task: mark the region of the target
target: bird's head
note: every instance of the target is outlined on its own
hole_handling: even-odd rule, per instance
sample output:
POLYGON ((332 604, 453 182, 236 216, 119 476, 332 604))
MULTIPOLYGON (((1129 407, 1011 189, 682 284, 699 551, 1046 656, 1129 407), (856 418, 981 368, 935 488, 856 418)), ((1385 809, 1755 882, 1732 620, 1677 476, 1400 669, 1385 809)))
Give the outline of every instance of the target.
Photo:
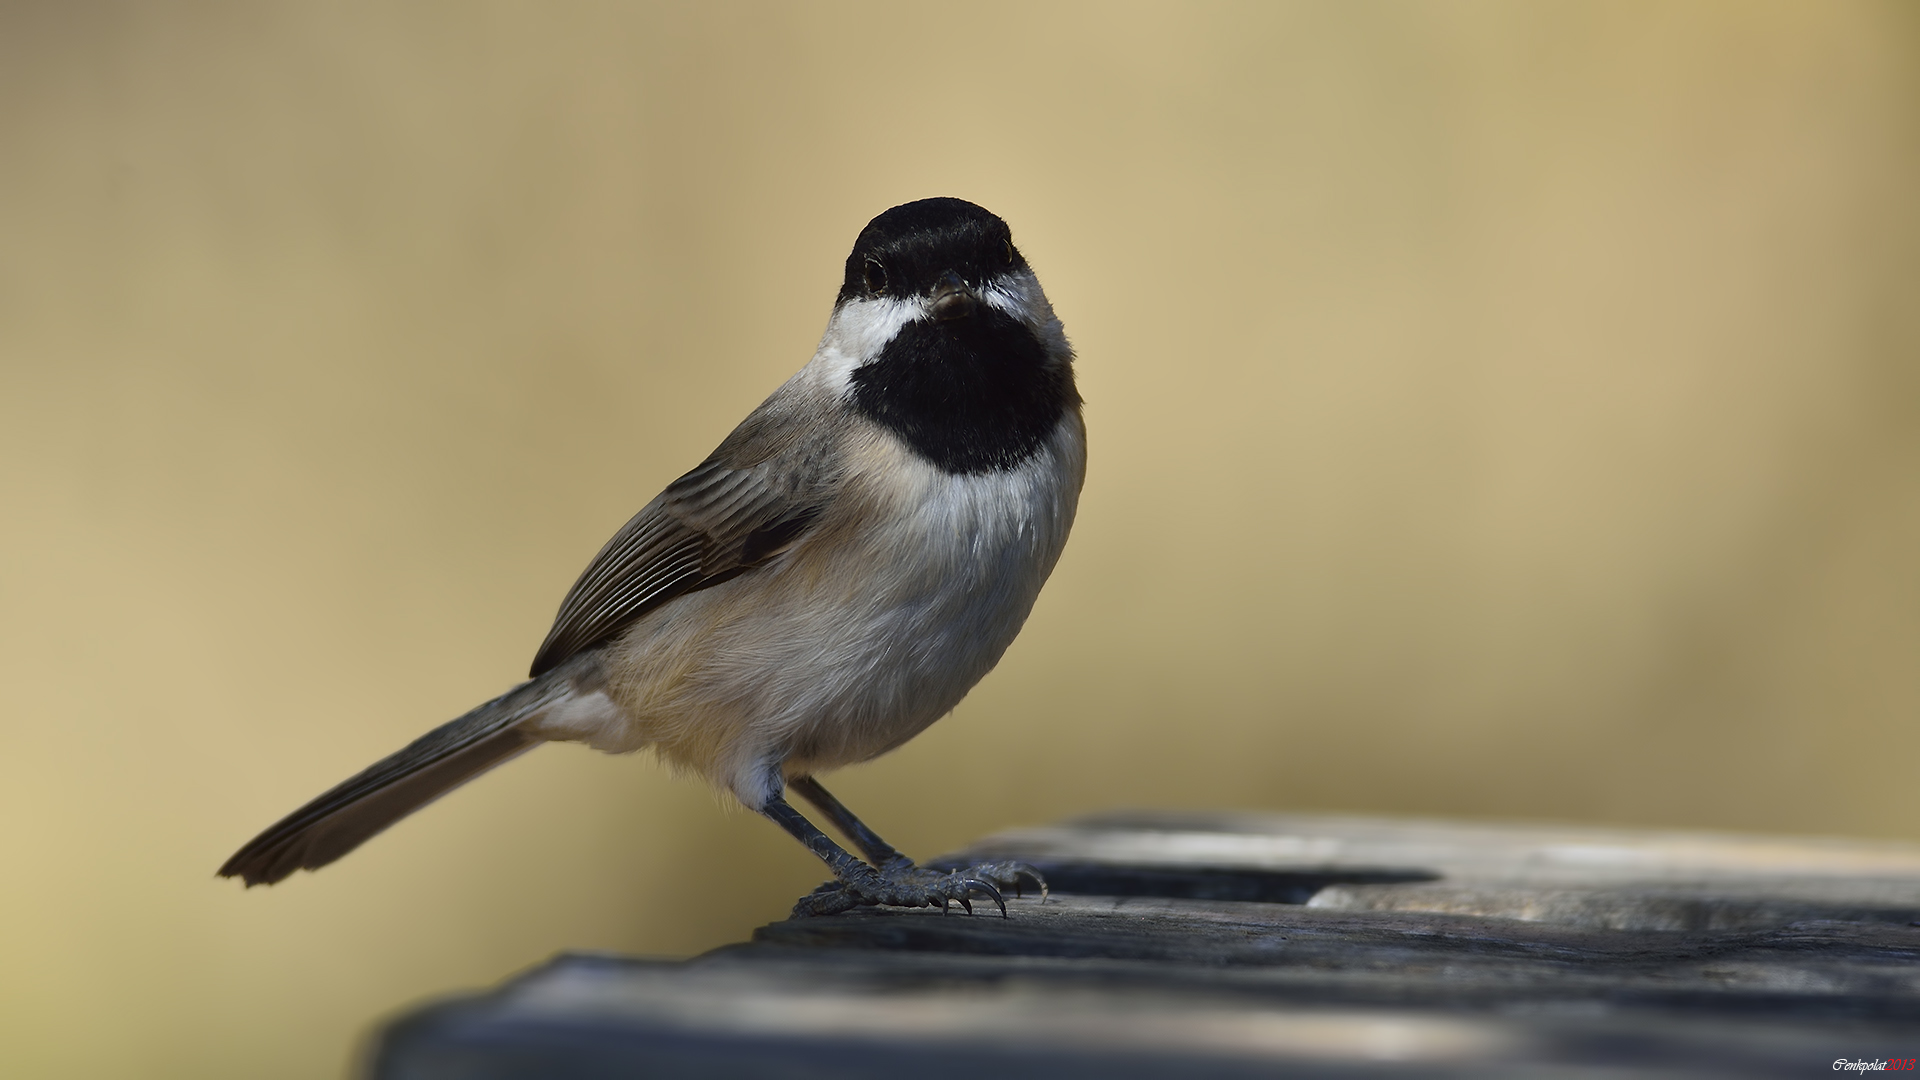
POLYGON ((1070 347, 1046 297, 1004 220, 975 204, 956 198, 931 198, 897 206, 875 217, 859 234, 850 256, 821 352, 834 358, 850 402, 944 466, 959 472, 1008 467, 1032 451, 1064 409, 1079 401, 1072 382, 1070 347))

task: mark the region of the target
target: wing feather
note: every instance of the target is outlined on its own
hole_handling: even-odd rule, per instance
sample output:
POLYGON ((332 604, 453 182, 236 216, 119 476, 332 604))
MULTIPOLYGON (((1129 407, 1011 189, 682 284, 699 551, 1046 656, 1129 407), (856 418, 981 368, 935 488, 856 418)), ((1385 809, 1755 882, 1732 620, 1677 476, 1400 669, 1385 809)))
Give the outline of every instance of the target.
POLYGON ((592 560, 563 601, 554 624, 535 657, 531 671, 535 677, 615 635, 633 621, 684 593, 724 580, 773 559, 802 537, 830 499, 830 454, 796 452, 793 438, 768 439, 778 394, 736 431, 714 455, 671 485, 623 526, 592 560))

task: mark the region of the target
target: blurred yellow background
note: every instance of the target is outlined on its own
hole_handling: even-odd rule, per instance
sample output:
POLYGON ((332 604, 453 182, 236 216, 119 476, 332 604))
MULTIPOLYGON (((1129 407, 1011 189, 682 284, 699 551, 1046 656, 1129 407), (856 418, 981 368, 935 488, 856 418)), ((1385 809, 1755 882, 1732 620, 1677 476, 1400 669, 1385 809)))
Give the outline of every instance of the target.
POLYGON ((0 508, 0 1075, 326 1078, 342 1074, 371 1022, 424 996, 490 984, 563 948, 681 955, 742 938, 825 875, 784 834, 648 760, 549 747, 459 791, 325 872, 249 893, 211 872, 239 843, 308 797, 520 677, 562 594, 604 538, 810 355, 858 228, 886 206, 936 193, 969 197, 1008 218, 1079 348, 1093 459, 1075 539, 1019 644, 949 721, 832 786, 890 840, 927 855, 996 828, 1124 805, 1337 809, 1920 837, 1920 198, 1920 10, 1906 3, 1333 3, 1297 4, 8 4, 0 8, 0 508))

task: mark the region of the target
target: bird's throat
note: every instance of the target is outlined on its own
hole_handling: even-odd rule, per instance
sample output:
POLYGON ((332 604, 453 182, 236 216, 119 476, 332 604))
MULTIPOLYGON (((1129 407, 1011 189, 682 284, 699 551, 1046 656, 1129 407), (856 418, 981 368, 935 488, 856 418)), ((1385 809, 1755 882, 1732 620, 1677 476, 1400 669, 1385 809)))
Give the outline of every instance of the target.
POLYGON ((1014 468, 1040 449, 1066 410, 1078 401, 1068 361, 1054 358, 1027 325, 999 309, 984 305, 966 318, 908 323, 884 346, 879 357, 851 372, 853 402, 864 414, 896 434, 919 455, 948 473, 977 473, 1014 468))

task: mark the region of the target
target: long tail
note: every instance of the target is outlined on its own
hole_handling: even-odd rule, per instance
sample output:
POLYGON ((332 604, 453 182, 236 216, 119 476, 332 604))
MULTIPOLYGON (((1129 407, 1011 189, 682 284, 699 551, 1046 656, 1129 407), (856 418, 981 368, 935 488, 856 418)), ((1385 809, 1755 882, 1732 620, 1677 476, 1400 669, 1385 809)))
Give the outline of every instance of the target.
POLYGON ((521 722, 569 696, 593 657, 585 655, 531 680, 437 728, 310 801, 251 840, 220 867, 219 877, 242 877, 247 886, 277 883, 300 869, 313 870, 333 862, 399 820, 483 772, 532 748, 542 740, 524 732, 521 722))

